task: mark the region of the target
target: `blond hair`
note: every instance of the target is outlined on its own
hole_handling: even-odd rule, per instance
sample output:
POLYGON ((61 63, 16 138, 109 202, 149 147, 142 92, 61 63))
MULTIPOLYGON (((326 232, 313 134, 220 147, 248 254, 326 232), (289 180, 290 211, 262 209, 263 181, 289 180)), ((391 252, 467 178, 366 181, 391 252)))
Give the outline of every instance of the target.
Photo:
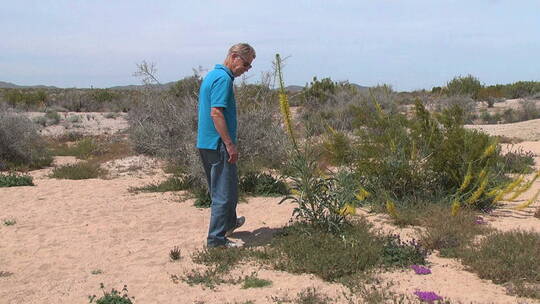
POLYGON ((228 57, 232 55, 233 54, 237 54, 241 56, 246 57, 250 56, 254 59, 256 57, 256 53, 253 47, 246 43, 239 43, 237 44, 236 44, 231 47, 230 48, 228 52, 228 57))

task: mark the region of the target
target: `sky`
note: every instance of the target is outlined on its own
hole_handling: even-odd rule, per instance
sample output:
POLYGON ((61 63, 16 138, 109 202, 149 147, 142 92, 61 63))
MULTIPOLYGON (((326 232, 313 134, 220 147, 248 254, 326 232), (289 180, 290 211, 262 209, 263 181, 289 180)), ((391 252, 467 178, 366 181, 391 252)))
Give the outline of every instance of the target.
POLYGON ((193 75, 193 69, 211 70, 215 64, 222 63, 230 46, 238 42, 247 42, 255 48, 257 55, 252 68, 246 75, 248 82, 259 82, 263 73, 272 71, 272 62, 276 53, 287 58, 283 72, 286 85, 306 85, 315 75, 319 78, 329 77, 336 81, 347 81, 366 86, 389 83, 396 90, 430 89, 434 86, 443 86, 454 77, 472 74, 486 85, 527 80, 540 81, 540 0, 358 0, 354 1, 326 0, 252 1, 198 0, 167 1, 163 0, 62 0, 16 1, 0 0, 0 80, 21 85, 53 85, 59 87, 106 87, 142 83, 133 74, 143 60, 156 64, 158 80, 163 83, 193 75))

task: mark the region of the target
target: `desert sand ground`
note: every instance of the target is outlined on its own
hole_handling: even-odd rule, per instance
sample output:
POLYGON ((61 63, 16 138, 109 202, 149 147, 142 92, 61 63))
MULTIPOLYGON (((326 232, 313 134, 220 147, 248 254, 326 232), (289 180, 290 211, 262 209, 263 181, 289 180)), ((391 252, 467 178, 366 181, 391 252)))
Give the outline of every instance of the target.
MULTIPOLYGON (((28 187, 0 188, 0 219, 15 219, 17 224, 10 226, 0 225, 0 304, 29 303, 88 303, 87 295, 100 295, 99 284, 103 282, 108 290, 112 288, 121 289, 125 283, 137 303, 242 303, 249 301, 256 303, 274 303, 271 297, 291 297, 308 287, 314 287, 320 292, 334 298, 335 303, 347 303, 341 294, 347 290, 340 285, 327 283, 312 275, 296 275, 247 264, 235 271, 235 275, 248 275, 256 271, 259 278, 273 281, 270 287, 242 290, 240 285, 221 285, 212 290, 171 280, 171 276, 181 276, 190 270, 201 266, 192 263, 190 255, 204 246, 210 210, 194 208, 192 199, 182 200, 182 193, 131 193, 127 189, 166 179, 158 160, 138 156, 108 163, 107 167, 112 171, 110 179, 94 179, 77 181, 52 179, 47 176, 52 169, 48 168, 31 172, 36 186, 28 187), (181 248, 182 260, 171 263, 168 253, 174 245, 181 248), (137 170, 125 170, 128 166, 137 170)), ((410 270, 380 273, 379 277, 394 291, 412 297, 414 290, 433 291, 457 303, 540 303, 534 300, 518 298, 508 295, 503 286, 481 279, 469 272, 456 260, 438 257, 435 252, 429 258, 432 274, 425 276, 416 275, 410 270)), ((289 204, 278 205, 280 198, 251 197, 238 205, 238 213, 247 217, 246 223, 232 238, 247 245, 262 245, 269 241, 274 233, 287 224, 291 216, 293 206, 289 204)), ((515 211, 510 208, 521 201, 509 203, 486 218, 490 226, 504 231, 519 228, 540 232, 540 220, 531 216, 539 202, 523 211, 515 211)), ((540 156, 540 137, 531 134, 540 130, 540 120, 508 125, 473 126, 496 135, 502 134, 527 140, 517 145, 540 156), (523 124, 531 125, 531 129, 525 132, 523 124)), ((413 237, 417 232, 415 228, 401 229, 391 225, 385 215, 368 213, 359 209, 357 216, 364 216, 384 231, 399 233, 406 237, 413 237)), ((101 116, 100 126, 110 122, 115 126, 106 130, 113 133, 125 127, 125 120, 121 117, 109 120, 101 116)), ((540 187, 540 181, 536 181, 532 188, 521 199, 529 199, 540 187)), ((73 157, 56 157, 56 165, 76 161, 73 157)), ((58 134, 56 129, 42 131, 48 134, 58 134)), ((103 132, 93 130, 85 133, 103 132)), ((537 156, 537 170, 540 161, 537 156)))

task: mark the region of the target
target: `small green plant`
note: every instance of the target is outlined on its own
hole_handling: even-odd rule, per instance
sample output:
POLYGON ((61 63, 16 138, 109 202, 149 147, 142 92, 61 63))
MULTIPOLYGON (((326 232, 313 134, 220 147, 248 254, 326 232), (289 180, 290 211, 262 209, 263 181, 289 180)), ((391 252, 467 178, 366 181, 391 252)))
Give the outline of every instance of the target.
POLYGON ((407 241, 402 241, 399 235, 392 235, 384 238, 385 242, 383 255, 384 265, 391 266, 406 267, 410 265, 425 265, 427 261, 426 260, 429 250, 423 247, 414 239, 407 241))
POLYGON ((242 248, 230 248, 226 249, 220 248, 207 248, 196 252, 192 256, 193 262, 206 266, 206 269, 193 269, 180 278, 176 276, 171 278, 174 280, 182 280, 190 285, 202 285, 211 289, 213 289, 218 285, 227 283, 230 284, 236 284, 240 283, 245 279, 241 278, 233 278, 227 277, 228 274, 233 267, 252 256, 251 252, 242 248))
POLYGON ((13 275, 13 273, 6 271, 0 271, 0 278, 3 277, 8 277, 12 275, 13 275))
POLYGON ((181 259, 181 251, 179 247, 178 246, 175 246, 170 250, 169 254, 169 258, 170 256, 171 261, 177 261, 181 259))
POLYGON ((258 278, 254 272, 250 275, 245 277, 243 282, 242 289, 256 288, 260 288, 265 287, 272 285, 271 281, 258 278))
POLYGON ((275 179, 272 175, 265 173, 259 173, 250 171, 245 174, 240 178, 239 185, 239 189, 243 192, 253 195, 270 196, 274 196, 285 195, 289 193, 286 183, 281 179, 275 179))
POLYGON ((303 290, 298 293, 295 302, 297 304, 327 304, 334 303, 334 299, 331 298, 326 295, 319 292, 314 288, 313 287, 309 287, 309 288, 303 290))
POLYGON ((55 111, 47 111, 45 115, 48 121, 47 120, 47 125, 55 125, 59 123, 61 119, 60 115, 55 111))
POLYGON ((69 116, 66 120, 71 123, 77 123, 81 121, 80 116, 78 115, 73 115, 69 116))
POLYGON ((128 292, 127 285, 124 285, 123 290, 119 291, 113 288, 112 288, 110 292, 106 291, 103 283, 100 283, 100 287, 104 296, 99 297, 99 298, 95 295, 88 296, 89 303, 104 304, 133 304, 134 297, 129 297, 128 292))
POLYGON ((0 172, 0 187, 6 187, 27 186, 34 186, 33 179, 31 176, 27 175, 20 174, 15 172, 11 172, 6 174, 0 172))
POLYGON ((100 168, 99 164, 91 162, 78 162, 80 163, 64 165, 59 167, 55 167, 51 173, 50 177, 60 179, 65 179, 80 180, 85 179, 98 178, 105 175, 106 171, 100 168))
POLYGON ((104 117, 108 119, 116 119, 118 117, 118 113, 110 112, 105 114, 104 113, 104 117))
POLYGON ((4 219, 3 221, 4 225, 9 226, 15 225, 16 224, 16 220, 14 219, 4 219))
POLYGON ((290 201, 297 206, 293 209, 293 215, 299 220, 326 231, 334 233, 339 233, 347 224, 346 214, 342 212, 347 203, 353 203, 348 198, 352 192, 343 190, 349 190, 342 184, 340 179, 323 176, 319 170, 316 161, 308 159, 309 158, 299 153, 289 161, 290 177, 292 181, 291 190, 291 194, 282 199, 280 202, 290 201))
POLYGON ((192 190, 195 197, 194 206, 198 208, 208 208, 210 207, 212 202, 210 194, 207 189, 203 188, 196 187, 196 188, 192 190))
POLYGON ((103 273, 104 272, 100 269, 94 269, 96 270, 92 270, 91 273, 93 275, 98 275, 103 273))
POLYGON ((530 173, 533 171, 534 161, 535 154, 529 151, 525 151, 522 147, 508 152, 503 156, 503 160, 505 167, 505 172, 510 173, 530 173))

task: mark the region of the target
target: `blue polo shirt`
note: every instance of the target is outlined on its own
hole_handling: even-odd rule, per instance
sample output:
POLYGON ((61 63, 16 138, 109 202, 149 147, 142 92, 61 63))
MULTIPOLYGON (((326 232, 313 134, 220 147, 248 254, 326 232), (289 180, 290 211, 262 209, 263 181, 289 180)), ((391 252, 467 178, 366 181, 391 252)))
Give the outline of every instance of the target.
POLYGON ((197 149, 217 149, 217 147, 220 136, 215 127, 212 119, 210 115, 212 107, 219 107, 224 108, 223 112, 230 137, 235 144, 237 143, 237 123, 236 102, 233 89, 233 85, 234 77, 230 69, 225 66, 219 64, 210 72, 209 72, 203 80, 200 88, 199 97, 198 120, 197 149))

